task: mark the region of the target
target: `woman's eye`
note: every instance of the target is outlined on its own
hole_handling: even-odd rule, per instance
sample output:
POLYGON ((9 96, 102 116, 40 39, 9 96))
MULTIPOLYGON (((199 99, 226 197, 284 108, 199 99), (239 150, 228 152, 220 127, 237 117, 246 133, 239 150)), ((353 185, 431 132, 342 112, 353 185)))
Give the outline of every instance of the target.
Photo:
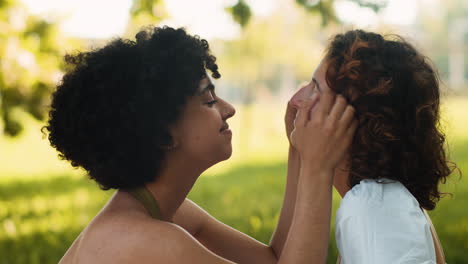
POLYGON ((217 100, 213 100, 211 101, 206 103, 207 105, 211 107, 212 106, 218 102, 217 100))

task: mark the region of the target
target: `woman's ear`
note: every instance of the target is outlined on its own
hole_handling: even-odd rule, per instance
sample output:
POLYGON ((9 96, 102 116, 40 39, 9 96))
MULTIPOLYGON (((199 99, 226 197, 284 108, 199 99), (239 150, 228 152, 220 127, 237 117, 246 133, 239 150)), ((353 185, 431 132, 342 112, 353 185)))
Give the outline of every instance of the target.
POLYGON ((171 144, 162 146, 163 149, 168 150, 172 150, 178 147, 178 145, 179 145, 177 141, 172 141, 172 143, 171 144))
POLYGON ((167 144, 161 145, 161 149, 168 150, 172 150, 178 147, 179 145, 179 141, 172 136, 171 137, 171 141, 167 144))
POLYGON ((180 140, 178 139, 180 138, 177 127, 176 125, 172 125, 170 126, 169 127, 169 132, 171 139, 171 140, 170 144, 163 146, 163 149, 170 150, 172 150, 178 147, 179 145, 180 140))

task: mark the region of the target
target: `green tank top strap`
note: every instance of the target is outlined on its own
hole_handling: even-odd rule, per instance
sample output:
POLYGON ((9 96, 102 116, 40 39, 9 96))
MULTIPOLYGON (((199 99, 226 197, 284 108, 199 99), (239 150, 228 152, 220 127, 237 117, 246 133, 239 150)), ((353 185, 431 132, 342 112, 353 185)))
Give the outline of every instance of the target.
POLYGON ((144 186, 143 187, 139 187, 128 189, 125 190, 130 193, 133 197, 143 204, 143 205, 150 214, 152 218, 160 220, 162 219, 159 206, 156 200, 148 189, 144 186))

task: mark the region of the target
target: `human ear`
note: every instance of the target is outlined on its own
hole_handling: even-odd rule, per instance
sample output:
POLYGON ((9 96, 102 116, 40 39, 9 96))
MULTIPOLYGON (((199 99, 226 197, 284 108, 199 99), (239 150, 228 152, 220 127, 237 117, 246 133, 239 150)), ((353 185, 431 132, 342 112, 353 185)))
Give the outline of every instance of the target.
POLYGON ((177 130, 174 126, 170 126, 169 129, 170 143, 166 145, 161 146, 161 148, 167 150, 171 150, 177 148, 179 145, 180 140, 178 135, 177 130))
POLYGON ((177 141, 172 141, 172 143, 171 144, 162 146, 163 149, 168 150, 172 150, 178 147, 178 145, 179 145, 177 141))

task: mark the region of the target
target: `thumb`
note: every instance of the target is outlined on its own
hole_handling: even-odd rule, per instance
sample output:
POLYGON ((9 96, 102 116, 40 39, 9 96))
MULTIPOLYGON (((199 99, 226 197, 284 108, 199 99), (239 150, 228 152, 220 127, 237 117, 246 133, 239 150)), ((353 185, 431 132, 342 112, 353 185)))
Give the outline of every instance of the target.
POLYGON ((297 100, 290 100, 287 105, 286 114, 287 117, 291 116, 289 117, 295 118, 296 115, 298 110, 300 107, 300 103, 303 101, 301 99, 299 103, 297 100))
POLYGON ((301 104, 305 101, 302 99, 291 99, 290 102, 291 106, 296 109, 299 109, 301 104))

